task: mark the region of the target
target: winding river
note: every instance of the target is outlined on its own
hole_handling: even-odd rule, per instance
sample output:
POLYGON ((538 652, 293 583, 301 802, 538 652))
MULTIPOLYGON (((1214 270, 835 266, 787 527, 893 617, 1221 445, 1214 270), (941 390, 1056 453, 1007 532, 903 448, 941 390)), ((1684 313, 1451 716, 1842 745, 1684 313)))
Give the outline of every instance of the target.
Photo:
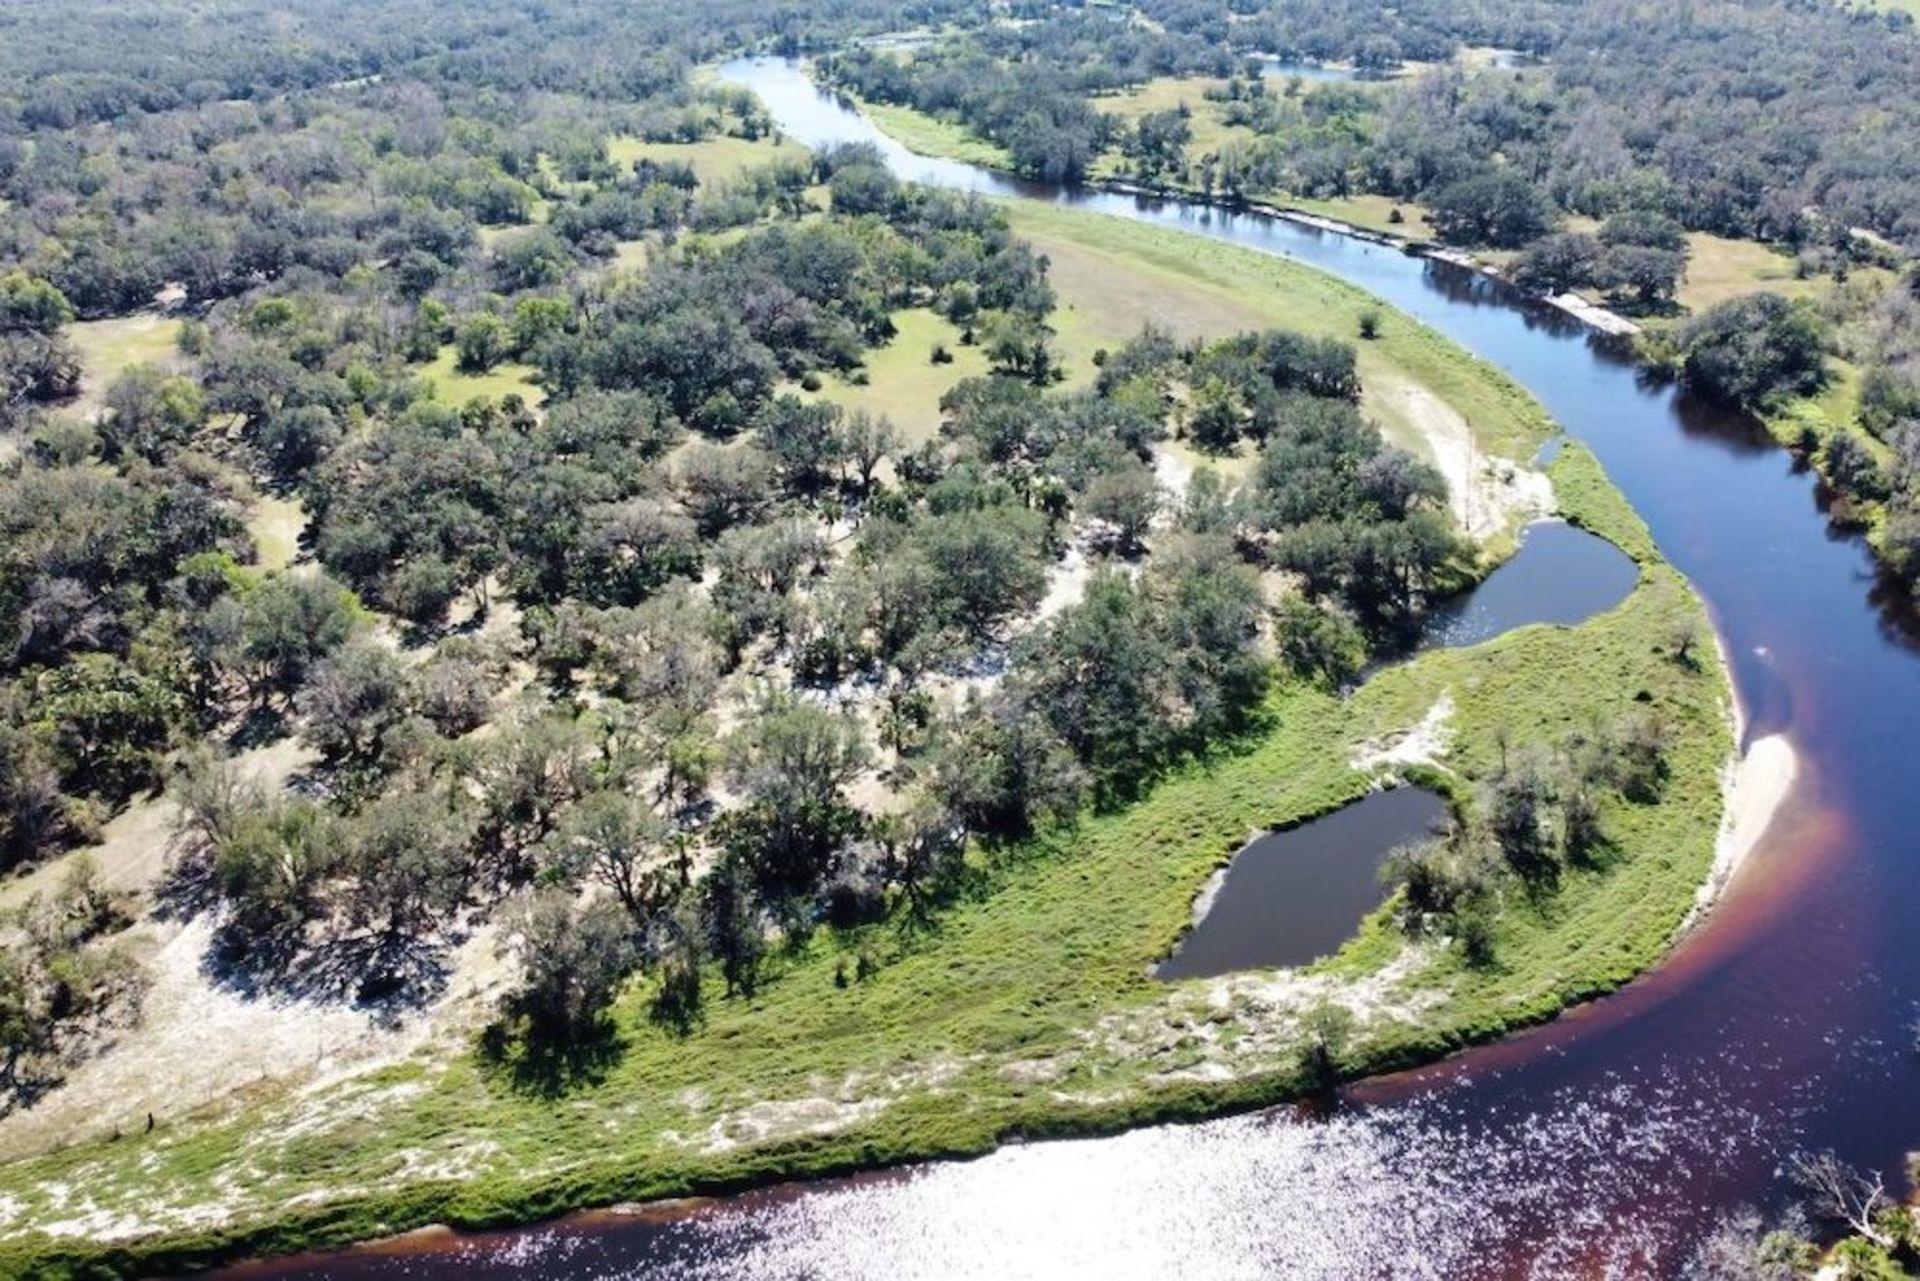
POLYGON ((1011 1146, 980 1160, 934 1164, 456 1240, 446 1237, 240 1272, 278 1276, 623 1277, 663 1273, 704 1277, 1245 1277, 1634 1276, 1671 1274, 1718 1217, 1742 1204, 1781 1209, 1783 1158, 1797 1148, 1830 1148, 1899 1182, 1903 1152, 1920 1144, 1920 1069, 1912 1028, 1920 995, 1920 840, 1913 821, 1920 780, 1920 663, 1859 542, 1829 532, 1808 477, 1752 426, 1657 384, 1586 327, 1473 272, 1283 220, 1134 197, 1046 188, 906 152, 780 61, 730 63, 723 75, 760 93, 784 132, 810 145, 856 139, 878 142, 902 177, 996 195, 1055 200, 1290 256, 1365 287, 1510 372, 1596 454, 1712 608, 1748 718, 1748 735, 1789 734, 1802 762, 1792 795, 1714 912, 1654 974, 1551 1024, 1420 1070, 1354 1084, 1328 1113, 1289 1108, 1096 1140, 1011 1146))

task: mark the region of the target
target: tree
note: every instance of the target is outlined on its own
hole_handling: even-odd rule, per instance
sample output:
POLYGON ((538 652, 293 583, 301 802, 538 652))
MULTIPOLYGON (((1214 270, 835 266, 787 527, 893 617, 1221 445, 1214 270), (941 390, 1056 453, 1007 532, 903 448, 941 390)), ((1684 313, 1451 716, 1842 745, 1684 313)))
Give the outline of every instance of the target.
POLYGON ((1437 234, 1453 243, 1516 249, 1549 231, 1556 216, 1548 202, 1530 182, 1508 168, 1496 168, 1448 183, 1430 194, 1431 220, 1437 234))
POLYGON ((539 1048, 571 1049, 605 1034, 605 1008, 638 965, 631 923, 618 905, 606 898, 579 903, 564 889, 545 889, 523 897, 515 909, 501 950, 519 963, 518 980, 502 1001, 509 1019, 524 1020, 527 1038, 539 1048))
POLYGON ((926 765, 927 790, 962 830, 993 841, 1026 837, 1044 822, 1069 818, 1081 807, 1087 784, 1086 774, 1042 712, 1025 699, 999 699, 984 707, 974 706, 938 727, 926 765))
POLYGON ((1354 680, 1365 661, 1367 649, 1364 633, 1350 620, 1295 594, 1283 598, 1274 608, 1274 642, 1280 658, 1297 676, 1319 680, 1336 689, 1354 680))
POLYGON ((1547 235, 1528 245, 1510 269, 1512 278, 1520 287, 1548 294, 1557 294, 1579 289, 1594 283, 1600 273, 1601 244, 1595 237, 1581 231, 1547 235))
POLYGON ((456 329, 455 342, 460 370, 472 373, 484 373, 494 368, 512 353, 512 334, 507 322, 492 312, 478 312, 462 320, 456 329))
POLYGON ((1685 273, 1686 257, 1685 252, 1650 246, 1623 244, 1608 247, 1604 252, 1595 275, 1596 281, 1615 294, 1627 294, 1643 308, 1671 299, 1685 273))
POLYGON ((1796 1153, 1790 1161, 1792 1179, 1810 1198, 1813 1213, 1822 1218, 1841 1224, 1854 1233, 1883 1248, 1894 1245, 1894 1237, 1880 1220, 1880 1212, 1894 1204, 1885 1192, 1883 1179, 1878 1172, 1864 1173, 1853 1168, 1831 1151, 1796 1153))
POLYGON ((267 578, 243 597, 242 651, 252 670, 253 685, 262 697, 290 692, 302 682, 311 666, 346 640, 357 627, 362 612, 350 592, 323 574, 285 573, 267 578))
POLYGON ((1558 798, 1553 779, 1542 761, 1528 753, 1505 767, 1484 788, 1481 802, 1486 827, 1508 862, 1530 885, 1551 884, 1558 872, 1558 863, 1551 822, 1552 812, 1558 798))
POLYGON ((1762 409, 1783 397, 1813 394, 1824 384, 1827 375, 1821 326, 1811 308, 1771 293, 1756 293, 1720 303, 1681 328, 1682 375, 1688 385, 1703 394, 1751 410, 1762 409))
POLYGON ((348 880, 347 913, 355 927, 371 933, 377 946, 369 981, 378 984, 406 979, 427 956, 424 948, 465 902, 472 880, 470 809, 437 792, 404 791, 383 796, 344 827, 342 870, 348 880))
POLYGON ((1307 1009, 1300 1021, 1302 1038, 1301 1070, 1311 1089, 1329 1090, 1339 1081, 1341 1074, 1340 1060, 1350 1039, 1353 1021, 1351 1013, 1345 1006, 1323 1001, 1307 1009))
POLYGON ((45 335, 54 333, 75 319, 75 311, 67 297, 48 281, 14 270, 0 277, 0 333, 24 332, 45 335))
POLYGON ((767 505, 772 493, 772 461, 765 452, 751 445, 728 448, 697 440, 680 453, 675 465, 675 481, 702 537, 713 538, 735 525, 749 520, 767 505))
POLYGON ((728 777, 746 804, 729 816, 723 844, 737 853, 763 890, 774 899, 811 893, 818 886, 834 854, 859 825, 860 814, 845 800, 844 789, 869 763, 869 752, 857 722, 786 695, 774 695, 727 740, 728 777))
POLYGON ((1107 541, 1120 555, 1133 556, 1142 550, 1146 534, 1162 507, 1163 494, 1153 469, 1130 459, 1125 465, 1099 473, 1088 482, 1081 503, 1083 514, 1104 526, 1107 541))
POLYGON ((806 403, 791 395, 782 395, 769 404, 759 423, 759 442, 772 459, 789 491, 804 496, 815 494, 846 458, 846 444, 840 432, 841 411, 829 402, 806 403))
POLYGON ((870 494, 880 464, 894 454, 901 444, 900 434, 890 418, 883 415, 877 418, 860 409, 848 415, 842 436, 846 462, 851 466, 860 496, 864 498, 870 494))
POLYGON ((1052 332, 1042 320, 1023 312, 996 312, 985 321, 983 348, 994 371, 1024 379, 1036 385, 1041 385, 1053 380, 1056 372, 1056 359, 1050 345, 1052 332))
POLYGON ((614 895, 639 930, 647 929, 678 895, 679 879, 662 855, 669 835, 666 825, 645 803, 621 791, 603 790, 588 793, 562 814, 553 833, 546 840, 553 867, 570 883, 582 876, 590 877, 614 895))
POLYGON ((200 387, 190 379, 168 375, 151 365, 138 365, 124 371, 108 388, 98 427, 106 458, 113 460, 129 455, 157 463, 191 438, 206 420, 205 400, 200 387))
POLYGON ((719 960, 728 996, 751 996, 757 988, 766 947, 767 922, 753 887, 755 876, 739 857, 729 851, 701 882, 700 917, 706 948, 719 960))
POLYGON ((368 762, 377 754, 382 734, 404 714, 405 673, 396 655, 384 644, 365 638, 347 641, 315 665, 294 702, 303 719, 302 737, 320 751, 324 759, 336 763, 368 762))

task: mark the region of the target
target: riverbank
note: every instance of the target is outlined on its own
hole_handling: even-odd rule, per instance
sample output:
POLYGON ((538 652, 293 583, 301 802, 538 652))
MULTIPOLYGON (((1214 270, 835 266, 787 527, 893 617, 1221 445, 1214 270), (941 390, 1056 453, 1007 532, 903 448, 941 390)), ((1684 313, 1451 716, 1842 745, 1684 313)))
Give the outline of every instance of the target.
MULTIPOLYGON (((1303 1093, 1300 1016, 1307 1002, 1335 1001, 1355 1014, 1356 1037, 1340 1066, 1354 1076, 1423 1060, 1535 1021, 1626 981, 1661 956, 1710 862, 1721 809, 1716 773, 1729 748, 1720 664, 1689 667, 1667 657, 1665 638, 1704 613, 1588 452, 1569 445, 1550 468, 1561 511, 1619 544, 1641 564, 1641 586, 1619 607, 1576 628, 1527 628, 1470 650, 1432 652, 1384 672, 1349 700, 1303 685, 1276 690, 1259 733, 1169 778, 1141 802, 976 865, 976 891, 923 932, 887 925, 817 936, 803 951, 780 957, 770 983, 749 1002, 710 997, 706 1022, 685 1038, 647 1021, 644 987, 620 1002, 618 1052, 554 1098, 490 1070, 471 1053, 427 1054, 318 1089, 226 1100, 147 1136, 83 1145, 15 1165, 0 1210, 0 1264, 50 1269, 65 1260, 124 1272, 360 1239, 435 1220, 470 1226, 534 1220, 560 1211, 983 1150, 1015 1136, 1096 1132, 1271 1103, 1303 1093), (1516 724, 1545 737, 1653 707, 1675 725, 1671 783, 1660 805, 1622 806, 1614 817, 1622 858, 1568 875, 1550 903, 1517 903, 1499 921, 1498 969, 1468 967, 1452 952, 1406 941, 1383 909, 1338 956, 1310 969, 1167 987, 1145 977, 1190 921, 1192 894, 1252 830, 1312 817, 1358 797, 1379 780, 1350 764, 1362 747, 1417 726, 1443 696, 1455 704, 1441 769, 1463 793, 1496 765, 1516 724)), ((1543 412, 1508 379, 1396 312, 1372 360, 1397 352, 1449 387, 1441 397, 1524 458, 1552 431, 1543 412)), ((1189 279, 1291 280, 1321 292, 1296 297, 1304 323, 1344 326, 1368 296, 1293 263, 1186 239, 1189 279)), ((1181 237, 1148 228, 1154 239, 1125 243, 1160 297, 1181 237)), ((1059 211, 1088 225, 1059 239, 1115 249, 1111 220, 1059 211)), ((1196 283, 1194 306, 1215 297, 1196 283)))
MULTIPOLYGON (((1518 289, 1499 267, 1467 251, 1418 238, 1400 236, 1283 201, 1259 198, 1227 198, 1180 181, 1148 187, 1125 179, 1090 175, 1079 184, 1087 190, 1151 200, 1175 199, 1228 212, 1252 213, 1380 245, 1414 256, 1430 258, 1482 274, 1518 289)), ((903 106, 874 103, 836 89, 875 127, 917 155, 972 165, 1017 178, 1006 150, 960 126, 903 106)), ((1609 336, 1629 337, 1643 332, 1636 322, 1573 292, 1556 294, 1536 293, 1529 296, 1609 336)))
MULTIPOLYGON (((1700 608, 1678 576, 1657 561, 1643 562, 1642 584, 1622 606, 1577 628, 1527 628, 1470 650, 1432 652, 1383 673, 1346 701, 1307 686, 1277 691, 1261 735, 1167 781, 1141 803, 979 866, 980 890, 924 934, 884 927, 815 939, 750 1002, 710 1000, 708 1022, 684 1039, 646 1021, 644 990, 620 1004, 621 1055, 558 1100, 513 1086, 468 1055, 418 1058, 313 1092, 217 1109, 154 1133, 19 1162, 0 1212, 0 1259, 24 1273, 73 1263, 126 1272, 369 1238, 431 1221, 475 1227, 535 1219, 574 1207, 706 1192, 914 1159, 979 1152, 1011 1137, 1097 1132, 1272 1103, 1301 1093, 1298 1022, 1306 1005, 1330 1000, 1352 1011, 1357 1033, 1341 1067, 1354 1076, 1421 1061, 1535 1021, 1626 981, 1660 957, 1710 863, 1720 810, 1716 768, 1729 748, 1721 667, 1674 664, 1660 639, 1700 608), (1416 725, 1443 696, 1456 705, 1439 775, 1466 789, 1496 763, 1512 726, 1585 726, 1652 704, 1676 726, 1671 783, 1661 804, 1620 808, 1618 861, 1570 875, 1550 904, 1520 904, 1500 919, 1497 969, 1467 967, 1455 953, 1403 939, 1384 908, 1337 957, 1309 969, 1162 986, 1145 975, 1190 923, 1192 894, 1252 830, 1304 819, 1355 799, 1378 781, 1349 764, 1361 747, 1416 725), (833 977, 853 955, 868 957, 874 976, 842 988, 833 977)), ((1644 532, 1583 450, 1570 447, 1553 467, 1567 515, 1645 553, 1644 532)))

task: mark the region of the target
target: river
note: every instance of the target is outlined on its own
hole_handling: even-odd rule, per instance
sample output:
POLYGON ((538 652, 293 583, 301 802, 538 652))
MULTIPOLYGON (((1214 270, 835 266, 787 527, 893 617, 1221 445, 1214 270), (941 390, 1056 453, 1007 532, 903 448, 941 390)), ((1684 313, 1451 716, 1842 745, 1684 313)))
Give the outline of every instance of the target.
POLYGON ((1047 1277, 1669 1276, 1721 1214, 1746 1203, 1777 1212, 1789 1197, 1779 1167, 1798 1148, 1829 1148, 1900 1183, 1903 1152, 1920 1144, 1920 1070, 1912 1030, 1920 988, 1920 844, 1912 817, 1919 781, 1920 657, 1886 610, 1865 548, 1828 530, 1809 478, 1753 426, 1659 385, 1581 324, 1470 271, 1265 216, 1108 194, 1061 191, 906 152, 780 61, 730 63, 723 75, 758 92, 785 133, 807 144, 875 140, 902 177, 990 194, 1062 201, 1294 257, 1370 290, 1508 371, 1593 450, 1712 608, 1749 721, 1748 735, 1787 733, 1802 760, 1793 795, 1706 922, 1651 976, 1546 1026, 1418 1070, 1351 1085, 1328 1112, 1292 1108, 1092 1140, 1011 1146, 978 1161, 938 1163, 623 1215, 590 1215, 532 1229, 270 1265, 270 1275, 546 1277, 1047 1277))

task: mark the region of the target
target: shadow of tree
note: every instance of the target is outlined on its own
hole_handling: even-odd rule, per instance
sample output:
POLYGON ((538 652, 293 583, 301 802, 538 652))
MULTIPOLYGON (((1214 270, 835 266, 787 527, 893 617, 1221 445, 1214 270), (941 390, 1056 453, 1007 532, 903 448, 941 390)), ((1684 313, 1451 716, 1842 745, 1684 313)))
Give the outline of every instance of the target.
POLYGON ((250 999, 286 998, 347 1004, 376 1013, 386 1023, 427 1006, 444 992, 453 972, 449 955, 456 939, 448 936, 352 933, 331 934, 309 930, 263 934, 229 918, 217 925, 202 969, 216 986, 250 999))
POLYGON ((497 1020, 481 1034, 479 1050, 484 1072, 516 1092, 548 1100, 603 1083, 611 1069, 622 1059, 629 1045, 611 1017, 603 1016, 565 1036, 543 1036, 533 1033, 524 1019, 497 1020))

